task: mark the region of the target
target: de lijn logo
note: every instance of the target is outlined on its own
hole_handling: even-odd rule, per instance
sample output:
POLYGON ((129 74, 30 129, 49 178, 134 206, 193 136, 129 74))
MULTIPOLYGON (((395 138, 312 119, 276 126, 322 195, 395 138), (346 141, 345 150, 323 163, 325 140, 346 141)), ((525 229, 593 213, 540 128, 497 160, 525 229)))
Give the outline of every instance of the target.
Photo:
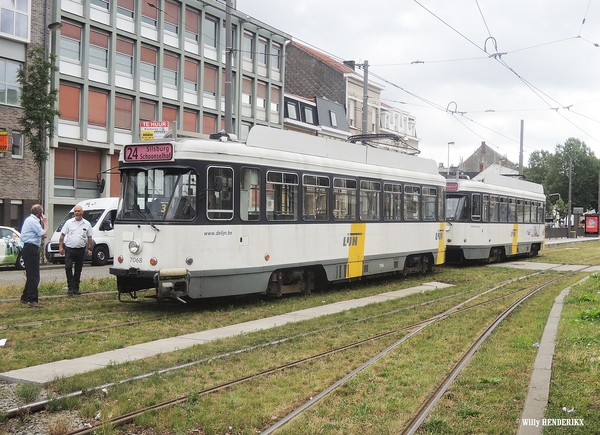
POLYGON ((343 238, 343 246, 357 246, 359 237, 362 236, 362 233, 349 233, 348 235, 343 238))

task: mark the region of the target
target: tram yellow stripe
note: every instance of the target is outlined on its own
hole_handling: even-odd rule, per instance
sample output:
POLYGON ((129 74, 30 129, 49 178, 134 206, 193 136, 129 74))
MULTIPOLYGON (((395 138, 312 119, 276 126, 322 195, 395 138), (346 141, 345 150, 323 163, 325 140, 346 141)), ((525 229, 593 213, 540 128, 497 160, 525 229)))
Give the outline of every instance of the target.
POLYGON ((511 255, 515 255, 519 252, 517 250, 518 248, 518 224, 514 224, 513 226, 512 237, 511 255))
POLYGON ((445 231, 445 222, 440 222, 440 228, 438 234, 438 251, 437 260, 435 263, 436 265, 440 265, 444 264, 445 260, 445 240, 446 236, 445 231))
POLYGON ((347 278, 362 277, 364 258, 366 230, 366 223, 353 223, 351 226, 350 233, 347 237, 348 247, 348 257, 347 278))

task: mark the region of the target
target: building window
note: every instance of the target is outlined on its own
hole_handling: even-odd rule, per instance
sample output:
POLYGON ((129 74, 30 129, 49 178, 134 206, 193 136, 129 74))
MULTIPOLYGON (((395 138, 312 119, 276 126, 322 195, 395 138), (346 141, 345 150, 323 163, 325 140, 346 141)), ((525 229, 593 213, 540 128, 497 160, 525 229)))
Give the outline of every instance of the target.
POLYGON ((151 25, 149 26, 157 27, 157 10, 156 6, 152 3, 147 1, 142 1, 142 22, 151 25))
POLYGON ((93 198, 99 195, 96 176, 101 171, 101 152, 97 152, 83 151, 75 149, 57 148, 55 152, 54 183, 55 187, 54 192, 56 197, 72 197, 93 198))
POLYGON ((304 117, 304 121, 309 124, 314 125, 316 125, 315 107, 306 105, 303 107, 304 117))
POLYGON ((249 32, 244 32, 242 44, 242 55, 244 59, 248 60, 252 60, 254 56, 254 35, 249 32))
POLYGON ((353 100, 349 100, 349 107, 348 112, 349 110, 349 116, 350 126, 355 126, 355 101, 353 100))
POLYGON ((165 52, 163 62, 164 60, 163 77, 163 84, 172 86, 177 87, 178 79, 178 67, 179 59, 177 55, 172 54, 165 52))
POLYGON ((262 109, 266 109, 267 93, 267 84, 259 81, 257 84, 257 96, 256 100, 257 108, 262 109))
POLYGON ((118 38, 116 42, 116 61, 115 70, 128 75, 133 75, 133 59, 134 45, 133 41, 128 40, 120 38, 118 38))
POLYGON ((107 124, 107 109, 108 97, 107 93, 100 91, 90 89, 88 93, 88 124, 91 125, 98 126, 106 128, 107 124))
POLYGON ((161 120, 164 121, 168 121, 171 128, 173 128, 173 122, 177 122, 177 118, 178 108, 170 106, 164 105, 163 104, 162 111, 162 116, 161 120))
POLYGON ((203 22, 203 44, 208 47, 215 48, 217 47, 217 19, 210 16, 206 15, 203 22))
POLYGON ((165 10, 164 19, 164 26, 165 30, 174 34, 178 35, 179 21, 179 5, 168 1, 164 3, 165 10))
POLYGON ((197 132, 198 126, 198 112, 189 110, 184 110, 184 117, 183 124, 184 122, 183 129, 186 131, 197 132))
POLYGON ((102 9, 107 10, 109 10, 109 5, 108 1, 104 0, 90 0, 90 3, 93 5, 97 6, 102 9))
MULTIPOLYGON (((271 90, 271 112, 272 114, 277 116, 279 114, 280 108, 280 88, 276 87, 272 87, 271 90)), ((274 121, 276 120, 271 120, 274 121)))
POLYGON ((252 92, 253 84, 251 79, 243 78, 242 87, 242 104, 244 105, 251 106, 252 104, 252 98, 253 90, 252 92))
POLYGON ((267 57, 268 55, 267 50, 268 44, 267 40, 263 39, 264 38, 259 38, 257 46, 257 62, 261 65, 267 65, 267 57))
POLYGON ((296 105, 297 103, 293 101, 287 101, 286 104, 286 111, 285 116, 290 119, 299 120, 298 115, 297 107, 296 105))
POLYGON ((92 30, 90 30, 89 63, 93 65, 99 66, 103 68, 108 68, 108 51, 109 37, 107 34, 92 30))
POLYGON ((115 98, 115 116, 114 120, 115 128, 131 131, 132 129, 132 121, 133 103, 133 99, 129 97, 121 96, 117 95, 115 98))
POLYGON ((140 101, 140 113, 139 117, 140 121, 156 121, 156 103, 148 101, 140 101))
POLYGON ((140 73, 140 77, 154 81, 156 80, 156 63, 157 53, 156 48, 152 47, 148 47, 142 46, 141 51, 140 73))
POLYGON ((185 38, 197 42, 199 38, 199 12, 195 10, 191 9, 186 9, 185 24, 185 38))
POLYGON ((217 119, 216 115, 206 114, 206 112, 203 116, 203 118, 202 133, 207 134, 216 133, 217 131, 217 119))
POLYGON ((135 15, 134 13, 135 9, 135 0, 118 0, 117 3, 117 13, 126 17, 131 18, 133 19, 135 15))
POLYGON ((12 130, 12 158, 22 158, 24 153, 24 137, 22 133, 18 131, 12 130))
POLYGON ((59 87, 59 103, 60 119, 63 120, 78 122, 80 121, 80 96, 81 90, 79 86, 65 84, 61 83, 59 87))
POLYGON ((0 34, 2 34, 22 40, 29 40, 29 21, 30 17, 29 0, 4 0, 0 2, 0 34))
POLYGON ((205 64, 204 71, 204 77, 203 94, 205 98, 209 99, 210 101, 214 101, 216 97, 217 83, 217 69, 214 67, 205 64))
POLYGON ((332 111, 329 111, 330 120, 332 128, 333 127, 338 127, 336 113, 332 111))
POLYGON ((60 42, 60 49, 61 57, 64 57, 78 61, 81 61, 81 46, 82 30, 81 26, 66 22, 62 23, 60 42))
POLYGON ((279 44, 273 43, 271 46, 271 69, 277 71, 281 70, 281 45, 279 44))
POLYGON ((193 92, 197 92, 198 88, 198 69, 199 65, 197 61, 193 60, 187 60, 186 58, 184 68, 184 89, 193 92))
POLYGON ((21 89, 18 83, 17 74, 18 70, 22 67, 21 63, 11 61, 4 59, 0 59, 0 104, 19 105, 20 101, 21 89))
POLYGON ((10 226, 14 228, 20 228, 24 218, 23 213, 23 204, 22 200, 11 200, 10 207, 10 226))

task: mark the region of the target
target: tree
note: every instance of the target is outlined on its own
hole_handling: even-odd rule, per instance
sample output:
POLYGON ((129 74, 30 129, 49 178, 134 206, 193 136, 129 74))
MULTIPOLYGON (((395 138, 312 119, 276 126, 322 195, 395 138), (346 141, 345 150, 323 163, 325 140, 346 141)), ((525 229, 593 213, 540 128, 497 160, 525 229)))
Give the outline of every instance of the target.
MULTIPOLYGON (((598 208, 598 174, 600 170, 600 162, 591 149, 581 140, 574 138, 569 138, 565 143, 556 145, 554 154, 544 151, 536 151, 531 154, 529 161, 529 167, 525 173, 528 180, 542 184, 547 195, 558 193, 565 203, 569 201, 569 166, 571 165, 571 202, 573 207, 583 207, 585 211, 598 208)), ((568 214, 565 208, 564 215, 568 214)))
POLYGON ((18 121, 22 128, 29 147, 40 170, 40 186, 42 181, 42 164, 48 160, 48 147, 45 138, 51 139, 54 135, 54 120, 60 113, 55 107, 59 90, 50 87, 52 72, 59 70, 54 64, 55 55, 51 55, 47 60, 44 51, 40 45, 30 49, 27 54, 28 60, 26 67, 19 70, 17 77, 18 81, 21 86, 21 106, 23 110, 23 115, 18 121))

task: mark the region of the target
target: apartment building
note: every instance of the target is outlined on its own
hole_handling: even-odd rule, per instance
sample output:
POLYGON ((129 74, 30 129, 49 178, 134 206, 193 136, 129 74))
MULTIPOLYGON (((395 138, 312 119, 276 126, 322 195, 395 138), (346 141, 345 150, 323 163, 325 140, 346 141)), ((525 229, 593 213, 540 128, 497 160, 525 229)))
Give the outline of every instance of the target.
MULTIPOLYGON (((51 50, 56 56, 59 70, 52 81, 59 90, 57 133, 51 145, 46 174, 46 193, 49 212, 54 224, 74 204, 83 199, 101 196, 117 196, 120 188, 117 167, 119 152, 125 144, 140 140, 140 122, 149 121, 169 122, 169 129, 199 134, 210 134, 224 129, 225 125, 226 10, 225 2, 213 0, 154 1, 130 0, 53 0, 50 22, 57 24, 58 29, 52 33, 51 50)), ((232 32, 233 114, 233 133, 243 140, 253 125, 258 124, 279 128, 283 126, 284 49, 289 36, 234 9, 231 13, 232 32)))

